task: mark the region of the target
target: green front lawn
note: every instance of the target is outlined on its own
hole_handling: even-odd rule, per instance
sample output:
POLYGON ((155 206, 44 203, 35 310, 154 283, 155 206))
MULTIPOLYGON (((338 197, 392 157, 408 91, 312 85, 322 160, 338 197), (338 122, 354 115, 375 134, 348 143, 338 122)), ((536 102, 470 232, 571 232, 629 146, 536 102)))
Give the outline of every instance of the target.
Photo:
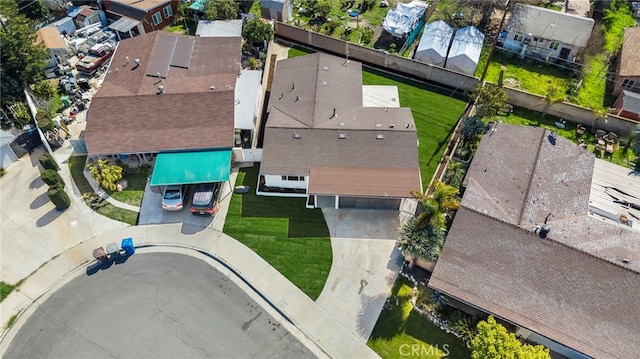
POLYGON ((399 277, 392 290, 391 297, 391 309, 384 309, 380 315, 367 344, 379 355, 383 358, 405 358, 409 357, 424 358, 470 358, 470 352, 461 341, 452 334, 448 334, 412 309, 411 299, 412 285, 406 278, 399 277), (399 300, 396 306, 394 297, 399 300), (412 352, 415 347, 418 351, 412 352))
MULTIPOLYGON (((419 145, 418 150, 421 175, 424 189, 428 185, 436 170, 438 164, 443 155, 453 130, 466 105, 461 96, 453 94, 451 90, 445 90, 426 84, 399 77, 363 66, 363 85, 384 85, 397 86, 399 94, 401 106, 411 108, 418 135, 419 145)), ((289 52, 289 57, 302 56, 311 53, 304 49, 292 48, 289 52)))
POLYGON ((148 176, 147 173, 127 173, 122 177, 127 180, 128 185, 127 188, 122 191, 110 192, 109 195, 115 200, 135 206, 140 207, 141 205, 144 192, 148 176))
MULTIPOLYGON (((86 161, 87 156, 71 156, 69 159, 69 166, 70 172, 75 183, 81 194, 90 193, 94 193, 93 189, 84 175, 83 171, 86 161)), ((134 225, 137 223, 138 213, 116 207, 108 203, 105 203, 96 210, 96 212, 109 218, 129 224, 134 225)))
MULTIPOLYGON (((567 121, 565 129, 560 129, 554 123, 561 120, 555 117, 547 115, 544 118, 541 113, 523 108, 515 107, 513 112, 508 116, 500 116, 493 119, 501 121, 505 123, 512 124, 530 126, 543 127, 553 131, 559 135, 575 143, 578 143, 578 138, 576 132, 576 125, 567 121)), ((586 141, 588 151, 595 154, 598 157, 623 167, 632 168, 631 163, 635 163, 636 158, 631 149, 627 149, 621 144, 618 150, 611 155, 605 153, 601 158, 600 153, 595 150, 597 142, 594 136, 587 132, 581 138, 586 141)))
POLYGON ((295 198, 256 196, 255 191, 258 175, 258 166, 240 169, 235 185, 248 185, 252 190, 245 194, 233 194, 224 226, 224 232, 249 247, 265 260, 312 299, 317 299, 324 286, 332 264, 332 252, 329 232, 320 209, 305 209, 305 198, 295 198))
POLYGON ((0 302, 2 302, 5 298, 9 296, 9 295, 15 288, 15 286, 4 282, 0 281, 0 302))

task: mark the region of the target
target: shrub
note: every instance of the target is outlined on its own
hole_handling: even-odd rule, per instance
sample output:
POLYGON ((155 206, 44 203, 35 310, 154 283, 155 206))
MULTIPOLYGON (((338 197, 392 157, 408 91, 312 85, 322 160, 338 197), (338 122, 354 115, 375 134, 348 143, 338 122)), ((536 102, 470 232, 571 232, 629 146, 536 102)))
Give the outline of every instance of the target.
POLYGON ((39 157, 39 161, 43 168, 57 171, 60 169, 57 163, 53 157, 50 153, 46 153, 39 157))
POLYGON ((38 110, 37 114, 36 115, 36 121, 41 130, 44 132, 53 130, 55 127, 54 122, 51 120, 46 112, 42 110, 38 110))
POLYGON ((45 100, 49 100, 53 98, 56 94, 56 88, 50 80, 43 80, 33 85, 33 94, 36 98, 45 100))
POLYGON ((98 160, 97 165, 89 164, 88 167, 92 176, 100 185, 104 189, 110 191, 115 191, 117 188, 117 182, 122 179, 123 168, 119 166, 115 165, 110 165, 106 159, 98 160))
POLYGON ((56 185, 49 188, 47 194, 58 210, 63 210, 69 208, 71 204, 71 201, 69 197, 62 187, 56 185))
POLYGON ((50 186, 55 186, 57 185, 63 188, 64 188, 65 184, 62 178, 58 173, 57 171, 50 169, 46 169, 48 170, 44 170, 41 174, 41 178, 43 182, 50 186))
POLYGON ((4 168, 0 168, 0 177, 4 176, 6 174, 6 170, 4 168))

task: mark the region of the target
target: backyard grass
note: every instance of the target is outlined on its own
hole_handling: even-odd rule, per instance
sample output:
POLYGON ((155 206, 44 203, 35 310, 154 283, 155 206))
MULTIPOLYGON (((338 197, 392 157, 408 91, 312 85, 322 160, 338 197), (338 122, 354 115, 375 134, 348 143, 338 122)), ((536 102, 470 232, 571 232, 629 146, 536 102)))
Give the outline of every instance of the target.
POLYGON ((585 60, 586 66, 583 74, 582 85, 577 94, 571 101, 577 104, 592 109, 602 109, 613 104, 613 100, 610 104, 605 101, 609 97, 605 97, 606 87, 606 78, 609 67, 608 62, 608 58, 606 54, 598 54, 598 55, 586 57, 585 60))
POLYGON ((399 276, 392 290, 391 309, 382 311, 367 345, 383 358, 404 358, 412 356, 411 351, 412 346, 419 349, 417 357, 424 358, 470 358, 470 352, 461 341, 453 335, 446 333, 416 312, 412 310, 411 298, 412 284, 404 278, 399 276), (394 297, 398 299, 398 305, 395 305, 394 297))
MULTIPOLYGON (((69 168, 73 179, 80 193, 94 193, 93 189, 85 177, 83 171, 86 161, 87 156, 71 156, 69 159, 69 168)), ((126 223, 134 226, 137 223, 138 213, 116 207, 108 203, 106 203, 95 211, 106 217, 126 223)))
MULTIPOLYGON (((363 85, 390 85, 397 86, 400 98, 400 106, 411 108, 418 135, 419 145, 418 150, 423 189, 427 187, 436 170, 438 163, 443 155, 450 137, 457 121, 464 110, 466 103, 460 95, 455 95, 450 91, 396 76, 369 68, 363 67, 363 85)), ((289 49, 289 57, 303 56, 311 52, 296 47, 289 49)))
POLYGON ((243 185, 250 186, 252 190, 245 194, 233 193, 224 227, 224 232, 247 246, 254 251, 312 299, 317 299, 323 289, 331 267, 332 259, 331 243, 328 229, 320 209, 305 209, 305 198, 294 198, 257 196, 254 190, 257 184, 258 166, 240 169, 236 182, 236 186, 243 185))
MULTIPOLYGON (((513 112, 508 116, 500 116, 493 119, 499 120, 505 123, 512 124, 530 126, 543 127, 553 131, 559 135, 575 143, 578 143, 578 138, 576 132, 576 125, 567 121, 565 129, 561 129, 555 126, 555 122, 561 120, 553 116, 548 116, 543 117, 541 113, 527 109, 515 107, 513 112)), ((605 153, 602 157, 595 149, 597 141, 592 134, 588 133, 582 136, 587 144, 587 151, 593 153, 598 157, 623 167, 632 168, 631 163, 635 163, 636 158, 631 149, 627 149, 621 144, 618 150, 611 155, 605 153)))
POLYGON ((498 85, 501 70, 505 68, 503 79, 503 83, 510 87, 521 89, 528 92, 544 96, 548 93, 550 87, 557 87, 558 93, 565 94, 568 90, 568 81, 571 77, 571 70, 529 59, 525 60, 521 59, 515 54, 508 54, 503 51, 496 51, 489 64, 485 80, 498 85))

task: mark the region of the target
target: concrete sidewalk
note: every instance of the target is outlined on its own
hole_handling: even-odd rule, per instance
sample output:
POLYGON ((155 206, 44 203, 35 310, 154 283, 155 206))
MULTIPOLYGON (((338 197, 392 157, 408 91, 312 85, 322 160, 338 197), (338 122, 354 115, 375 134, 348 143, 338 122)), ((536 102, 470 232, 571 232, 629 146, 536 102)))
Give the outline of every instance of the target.
POLYGON ((379 357, 364 342, 338 321, 321 306, 314 302, 253 251, 234 239, 216 230, 197 228, 188 225, 168 224, 130 227, 119 229, 95 236, 69 249, 44 265, 24 282, 18 291, 14 292, 0 304, 1 314, 11 316, 18 312, 17 308, 27 308, 24 314, 19 316, 14 325, 3 337, 0 343, 0 354, 4 352, 15 334, 28 318, 34 307, 29 305, 34 301, 36 306, 45 300, 51 294, 50 290, 79 275, 83 275, 87 264, 93 261, 92 250, 100 246, 104 247, 111 242, 118 242, 123 238, 132 237, 136 246, 149 246, 153 245, 181 247, 178 251, 190 254, 197 254, 194 250, 211 254, 227 265, 252 285, 258 293, 290 319, 296 328, 330 357, 339 358, 374 358, 379 357))

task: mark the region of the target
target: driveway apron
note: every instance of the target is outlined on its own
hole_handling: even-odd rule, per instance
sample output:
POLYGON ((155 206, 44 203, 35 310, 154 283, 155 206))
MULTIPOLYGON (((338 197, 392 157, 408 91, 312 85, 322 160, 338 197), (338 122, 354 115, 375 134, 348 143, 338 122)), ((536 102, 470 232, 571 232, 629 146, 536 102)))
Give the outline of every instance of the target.
POLYGON ((326 311, 364 342, 369 338, 385 302, 390 293, 402 261, 401 253, 394 245, 399 222, 399 213, 394 211, 368 210, 322 209, 330 232, 333 256, 332 266, 324 288, 317 301, 326 311))

